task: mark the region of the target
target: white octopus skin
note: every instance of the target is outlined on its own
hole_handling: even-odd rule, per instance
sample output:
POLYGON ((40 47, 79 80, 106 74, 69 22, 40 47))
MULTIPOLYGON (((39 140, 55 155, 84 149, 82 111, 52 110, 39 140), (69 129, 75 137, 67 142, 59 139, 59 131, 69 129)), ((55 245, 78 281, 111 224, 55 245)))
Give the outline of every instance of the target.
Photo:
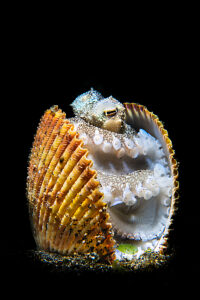
POLYGON ((172 179, 164 152, 161 145, 158 140, 151 136, 142 129, 137 133, 127 126, 127 130, 122 134, 109 131, 89 124, 80 118, 75 117, 70 119, 76 128, 84 142, 84 146, 89 150, 88 158, 92 159, 94 168, 97 170, 98 178, 101 184, 101 189, 104 194, 104 200, 108 205, 108 209, 115 234, 115 239, 120 242, 127 241, 137 245, 140 253, 142 253, 148 248, 154 249, 157 242, 161 237, 166 225, 168 221, 170 204, 170 199, 172 191, 172 179))
MULTIPOLYGON (((155 127, 150 127, 146 119, 140 119, 136 126, 137 131, 131 126, 126 123, 126 117, 125 108, 121 103, 111 96, 107 98, 103 98, 101 94, 91 89, 90 91, 83 94, 75 99, 72 105, 76 117, 70 119, 88 151, 89 151, 88 158, 93 161, 93 166, 97 172, 97 176, 101 186, 101 190, 104 195, 104 200, 108 205, 108 210, 114 233, 114 238, 117 243, 127 242, 136 245, 138 249, 137 256, 141 255, 147 248, 151 248, 154 252, 163 237, 164 229, 169 227, 170 221, 170 212, 173 183, 169 159, 166 153, 159 131, 153 136, 141 128, 141 125, 154 134, 155 127)), ((119 252, 116 248, 116 256, 119 252)))

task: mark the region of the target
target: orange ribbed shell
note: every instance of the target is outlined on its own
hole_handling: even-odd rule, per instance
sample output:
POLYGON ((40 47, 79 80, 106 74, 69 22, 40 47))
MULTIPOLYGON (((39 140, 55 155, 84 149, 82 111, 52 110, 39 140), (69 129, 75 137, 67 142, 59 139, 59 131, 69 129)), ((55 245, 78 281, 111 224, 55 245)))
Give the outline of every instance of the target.
POLYGON ((56 106, 46 111, 40 122, 34 141, 31 153, 28 171, 27 190, 27 194, 29 202, 30 214, 34 235, 38 248, 63 254, 95 252, 108 261, 112 262, 114 258, 114 242, 112 236, 111 225, 108 221, 109 216, 107 212, 106 205, 103 201, 103 195, 99 190, 99 183, 96 179, 97 173, 92 168, 92 161, 87 158, 88 150, 84 148, 83 143, 73 126, 66 118, 65 114, 56 106))

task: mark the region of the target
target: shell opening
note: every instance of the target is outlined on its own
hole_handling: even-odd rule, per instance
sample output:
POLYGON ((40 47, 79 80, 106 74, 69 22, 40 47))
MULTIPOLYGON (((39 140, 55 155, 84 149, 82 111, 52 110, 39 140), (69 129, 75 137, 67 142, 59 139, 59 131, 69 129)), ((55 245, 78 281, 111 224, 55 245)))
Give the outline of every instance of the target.
MULTIPOLYGON (((115 133, 89 125, 84 121, 78 118, 72 118, 71 120, 76 126, 81 138, 85 141, 85 147, 90 151, 88 156, 93 162, 93 166, 97 171, 98 176, 101 186, 101 190, 104 194, 104 200, 108 205, 108 210, 114 231, 114 237, 117 243, 130 243, 136 246, 138 250, 136 255, 140 255, 148 248, 155 249, 161 238, 166 227, 168 227, 168 221, 170 210, 173 181, 167 156, 164 148, 158 138, 153 136, 143 129, 140 129, 133 134, 130 130, 123 134, 115 133)), ((119 257, 126 257, 125 253, 119 257)), ((118 249, 115 254, 119 253, 118 249)))

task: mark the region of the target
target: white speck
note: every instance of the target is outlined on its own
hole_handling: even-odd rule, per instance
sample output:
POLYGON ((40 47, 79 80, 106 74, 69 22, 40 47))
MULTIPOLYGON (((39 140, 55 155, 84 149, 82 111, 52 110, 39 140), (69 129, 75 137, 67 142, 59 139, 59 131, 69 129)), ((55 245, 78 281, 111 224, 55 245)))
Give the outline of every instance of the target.
POLYGON ((173 196, 172 195, 172 188, 171 187, 167 187, 165 190, 165 194, 169 197, 173 196))
POLYGON ((121 148, 117 153, 117 157, 120 158, 121 158, 125 155, 125 151, 124 148, 121 148))
POLYGON ((162 200, 162 204, 167 207, 170 205, 170 199, 169 198, 165 198, 162 200))
POLYGON ((111 202, 113 197, 111 191, 111 187, 109 186, 104 187, 106 186, 103 187, 104 199, 106 203, 107 203, 111 202))
POLYGON ((119 260, 123 259, 123 253, 117 249, 115 251, 116 259, 119 260))
POLYGON ((114 198, 114 199, 111 204, 110 207, 123 203, 123 201, 118 197, 114 198))
POLYGON ((112 147, 111 143, 110 143, 106 141, 104 141, 102 149, 104 153, 108 153, 111 152, 112 147))
POLYGON ((112 143, 113 147, 116 151, 120 149, 121 147, 121 143, 119 139, 115 137, 114 136, 112 143))
MULTIPOLYGON (((136 240, 140 240, 141 238, 140 234, 141 233, 137 232, 134 234, 134 239, 136 240)), ((135 219, 136 219, 136 218, 135 217, 135 219)), ((134 219, 133 218, 133 220, 134 220, 134 219)))
POLYGON ((152 190, 152 193, 155 198, 156 195, 157 197, 160 192, 160 190, 159 186, 155 186, 152 190))
POLYGON ((143 188, 141 182, 139 182, 136 186, 135 191, 136 189, 136 193, 138 197, 141 197, 143 193, 143 188))
POLYGON ((145 190, 144 193, 144 199, 146 200, 150 200, 148 199, 152 198, 153 195, 151 191, 149 190, 145 190))
POLYGON ((129 184, 127 183, 125 188, 123 192, 123 200, 126 205, 132 205, 136 203, 137 201, 137 199, 136 199, 134 194, 132 192, 129 187, 129 184))
POLYGON ((170 213, 170 207, 167 207, 165 211, 165 214, 164 214, 167 219, 170 213))
POLYGON ((125 146, 129 149, 133 149, 134 145, 134 143, 131 139, 125 138, 124 137, 125 146))
POLYGON ((161 158, 164 157, 165 154, 163 149, 159 149, 159 151, 158 149, 156 154, 157 158, 161 158))
POLYGON ((80 137, 83 141, 85 145, 86 144, 88 143, 88 135, 87 137, 86 133, 84 133, 80 135, 80 137))
POLYGON ((157 196, 159 194, 160 190, 160 189, 157 183, 153 177, 151 176, 149 176, 145 182, 145 187, 150 190, 151 190, 153 196, 157 196))
POLYGON ((129 185, 127 182, 124 190, 123 193, 123 198, 124 202, 129 202, 129 201, 131 198, 132 193, 129 187, 129 185))
POLYGON ((132 193, 131 199, 132 203, 132 205, 136 203, 137 201, 137 200, 134 194, 132 193))
MULTIPOLYGON (((144 241, 148 240, 147 239, 147 236, 145 232, 141 232, 140 235, 141 239, 144 241)), ((144 247, 144 246, 143 245, 143 247, 144 247)))
POLYGON ((139 258, 141 254, 145 253, 144 252, 141 247, 138 247, 138 250, 136 254, 136 257, 139 258))
POLYGON ((144 137, 144 138, 148 138, 152 136, 143 129, 140 129, 138 134, 144 137))
POLYGON ((159 240, 155 239, 151 241, 153 242, 152 243, 153 247, 155 247, 158 241, 159 240))
POLYGON ((100 134, 98 130, 95 131, 95 137, 94 135, 93 140, 96 145, 100 145, 103 141, 103 136, 104 135, 100 134))
POLYGON ((128 253, 125 254, 124 252, 123 257, 126 258, 128 260, 132 260, 133 259, 133 255, 131 254, 126 254, 128 253))
POLYGON ((157 163, 154 168, 154 176, 156 177, 160 177, 165 175, 166 171, 163 165, 157 163))
POLYGON ((142 154, 146 156, 147 154, 147 149, 144 148, 142 152, 142 154))
POLYGON ((172 191, 171 189, 173 184, 173 180, 172 177, 167 176, 163 176, 161 177, 157 177, 156 180, 158 184, 161 188, 165 188, 166 190, 166 194, 170 196, 172 195, 170 195, 172 191))
POLYGON ((130 156, 133 158, 137 158, 139 153, 138 149, 135 147, 135 148, 130 150, 130 156))
POLYGON ((158 233, 158 236, 161 236, 163 234, 163 230, 164 231, 166 226, 164 224, 160 223, 160 229, 158 233))
POLYGON ((73 123, 74 127, 74 131, 77 131, 79 125, 80 124, 75 122, 73 123))
POLYGON ((144 247, 146 250, 149 249, 153 249, 153 247, 152 243, 148 242, 146 243, 145 243, 144 247))

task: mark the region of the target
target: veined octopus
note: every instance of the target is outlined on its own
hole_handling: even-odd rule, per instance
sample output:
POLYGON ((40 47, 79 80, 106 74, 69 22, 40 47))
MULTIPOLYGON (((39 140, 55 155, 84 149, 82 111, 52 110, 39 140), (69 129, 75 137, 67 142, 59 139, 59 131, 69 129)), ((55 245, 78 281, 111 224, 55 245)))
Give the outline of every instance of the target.
MULTIPOLYGON (((118 244, 127 243, 136 246, 138 256, 149 248, 154 251, 159 250, 168 231, 173 211, 174 177, 174 167, 170 157, 171 145, 165 134, 162 123, 158 121, 157 117, 139 105, 135 108, 130 104, 122 104, 111 96, 107 98, 103 98, 101 94, 92 89, 90 91, 83 94, 75 99, 72 105, 75 117, 69 119, 74 126, 89 152, 88 158, 93 161, 93 167, 97 172, 97 178, 101 185, 101 190, 104 194, 104 200, 107 204, 115 240, 118 244)), ((116 254, 117 258, 122 258, 130 256, 116 249, 116 254)))

